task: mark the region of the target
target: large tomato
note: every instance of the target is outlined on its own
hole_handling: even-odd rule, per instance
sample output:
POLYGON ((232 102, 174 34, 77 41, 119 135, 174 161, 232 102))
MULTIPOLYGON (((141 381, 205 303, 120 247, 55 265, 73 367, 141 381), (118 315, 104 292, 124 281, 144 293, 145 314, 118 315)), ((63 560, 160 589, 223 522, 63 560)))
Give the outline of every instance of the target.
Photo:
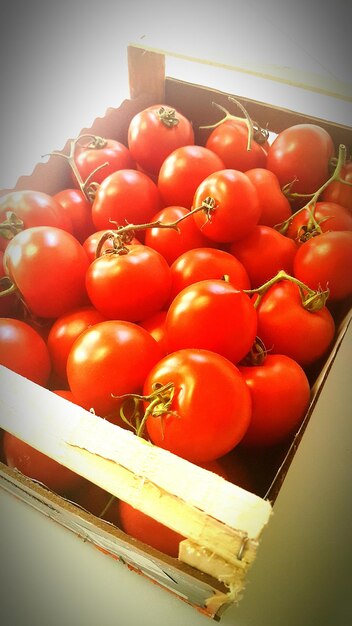
POLYGON ((282 188, 292 183, 291 191, 303 194, 310 194, 316 192, 329 178, 329 163, 335 152, 333 140, 326 130, 315 124, 304 123, 291 126, 280 132, 269 147, 266 167, 276 175, 282 188))
POLYGON ((209 279, 194 283, 186 287, 176 295, 168 310, 165 322, 165 327, 168 347, 170 351, 186 348, 197 348, 215 351, 235 363, 239 362, 250 350, 255 340, 257 327, 257 318, 255 308, 249 296, 224 280, 216 279, 209 279))
POLYGON ((350 161, 341 169, 340 180, 333 181, 326 187, 321 196, 322 200, 339 204, 352 211, 352 161, 350 161))
MULTIPOLYGON (((237 445, 243 437, 249 425, 251 414, 251 399, 249 389, 238 369, 235 365, 220 355, 208 350, 187 349, 173 352, 165 357, 155 365, 147 377, 143 389, 143 395, 148 396, 161 387, 171 383, 170 389, 160 396, 160 402, 150 412, 146 421, 147 432, 153 443, 195 463, 205 463, 221 457, 237 445)), ((144 402, 147 409, 150 403, 144 402)))
POLYGON ((352 230, 352 213, 347 208, 333 202, 321 201, 316 203, 312 209, 304 208, 293 215, 286 230, 285 235, 293 239, 299 244, 311 237, 320 234, 320 232, 348 230, 352 230))
POLYGON ((151 174, 158 174, 160 167, 167 156, 174 150, 185 145, 192 145, 194 142, 194 134, 191 122, 183 115, 178 111, 169 108, 164 105, 152 105, 135 115, 131 121, 128 130, 128 147, 134 159, 142 169, 151 174))
POLYGON ((304 417, 310 401, 310 387, 308 379, 302 367, 290 357, 283 355, 268 354, 262 363, 257 365, 240 366, 239 368, 251 392, 252 400, 252 414, 249 427, 242 441, 242 445, 261 446, 269 446, 278 444, 294 433, 304 417))
POLYGON ((258 222, 261 214, 259 199, 255 186, 243 172, 231 169, 226 169, 214 173, 204 179, 195 192, 193 203, 193 208, 200 207, 207 198, 212 198, 214 206, 210 213, 206 210, 196 212, 193 217, 198 227, 204 235, 217 242, 231 242, 240 239, 248 234, 258 222))
POLYGON ((4 253, 4 265, 6 273, 17 289, 32 314, 45 318, 55 318, 75 307, 83 304, 86 300, 85 277, 89 262, 83 247, 73 235, 61 229, 43 226, 39 226, 27 229, 17 234, 9 243, 4 253))
POLYGON ((264 168, 266 164, 266 152, 262 145, 258 143, 253 139, 251 142, 250 149, 248 149, 248 128, 245 121, 235 120, 226 120, 213 129, 204 145, 220 156, 226 168, 239 170, 243 172, 248 169, 257 167, 264 168))
POLYGON ((245 172, 255 186, 258 194, 261 210, 261 214, 259 220, 259 224, 273 227, 287 220, 292 214, 290 202, 281 189, 279 181, 276 175, 266 168, 252 168, 245 172))
MULTIPOLYGON (((89 178, 88 184, 95 183, 100 184, 107 176, 120 169, 135 169, 136 164, 128 148, 123 144, 117 140, 91 136, 85 143, 77 142, 75 148, 74 159, 76 167, 83 183, 89 178)), ((73 177, 74 182, 77 184, 77 179, 73 177)))
POLYGON ((10 369, 36 383, 40 385, 45 386, 49 378, 51 367, 51 362, 47 346, 41 335, 28 324, 20 320, 9 318, 0 318, 0 363, 10 369))

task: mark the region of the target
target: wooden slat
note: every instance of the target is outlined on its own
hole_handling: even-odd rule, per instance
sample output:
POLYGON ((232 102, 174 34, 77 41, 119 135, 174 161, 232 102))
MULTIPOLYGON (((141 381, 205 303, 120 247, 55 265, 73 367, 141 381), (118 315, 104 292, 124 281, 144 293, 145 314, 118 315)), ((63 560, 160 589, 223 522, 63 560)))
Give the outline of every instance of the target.
POLYGON ((129 85, 130 97, 134 99, 144 94, 148 94, 154 98, 156 103, 162 104, 164 101, 165 56, 161 54, 132 46, 128 46, 127 52, 128 60, 129 85))

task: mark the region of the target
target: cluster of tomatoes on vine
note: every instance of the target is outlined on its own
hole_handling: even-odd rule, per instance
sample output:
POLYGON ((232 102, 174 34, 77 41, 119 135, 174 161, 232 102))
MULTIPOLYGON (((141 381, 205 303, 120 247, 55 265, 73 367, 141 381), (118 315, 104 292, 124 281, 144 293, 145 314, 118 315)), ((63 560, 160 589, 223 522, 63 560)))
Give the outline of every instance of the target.
MULTIPOLYGON (((72 174, 72 187, 52 195, 32 190, 10 192, 0 200, 2 291, 0 301, 0 345, 1 363, 72 401, 193 462, 205 465, 218 460, 237 446, 272 446, 292 435, 302 421, 310 402, 309 369, 327 354, 336 333, 331 304, 347 300, 352 294, 352 165, 342 144, 337 151, 328 132, 316 124, 298 124, 285 129, 272 139, 252 121, 237 100, 242 116, 226 115, 210 129, 204 145, 196 145, 193 125, 182 113, 161 105, 149 107, 134 116, 129 125, 127 146, 113 139, 84 135, 71 143, 70 154, 55 153, 66 160, 72 174)), ((5 463, 18 465, 22 443, 6 433, 3 444, 5 463)), ((79 479, 63 467, 49 485, 64 493, 79 479)), ((21 470, 42 481, 42 470, 37 457, 29 455, 21 470)))

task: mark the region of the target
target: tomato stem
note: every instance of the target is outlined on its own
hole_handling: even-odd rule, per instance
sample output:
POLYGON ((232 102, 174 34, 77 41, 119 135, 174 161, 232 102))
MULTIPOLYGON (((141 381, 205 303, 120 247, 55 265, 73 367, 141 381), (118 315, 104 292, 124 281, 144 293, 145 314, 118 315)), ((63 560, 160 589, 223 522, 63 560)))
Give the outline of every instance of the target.
POLYGON ((165 109, 164 107, 160 107, 160 108, 157 112, 159 119, 166 127, 171 128, 178 125, 179 124, 179 120, 176 116, 176 114, 175 109, 165 109))
POLYGON ((137 436, 141 437, 143 434, 146 422, 149 416, 159 417, 167 413, 173 413, 170 408, 174 395, 175 387, 173 382, 169 382, 163 385, 160 383, 154 383, 152 393, 148 395, 132 394, 124 394, 120 396, 112 395, 113 398, 124 399, 133 399, 135 403, 135 407, 131 419, 126 418, 123 404, 120 410, 120 418, 134 430, 137 436), (139 417, 139 401, 147 402, 149 403, 140 421, 139 417), (138 418, 136 422, 135 418, 136 408, 138 418))
POLYGON ((8 276, 4 276, 0 278, 0 289, 4 286, 4 290, 0 290, 0 298, 5 297, 14 293, 18 294, 18 290, 17 287, 11 280, 8 276))
POLYGON ((23 220, 16 215, 14 211, 6 211, 6 219, 0 223, 0 234, 4 239, 11 240, 17 233, 21 232, 24 228, 24 224, 23 220))

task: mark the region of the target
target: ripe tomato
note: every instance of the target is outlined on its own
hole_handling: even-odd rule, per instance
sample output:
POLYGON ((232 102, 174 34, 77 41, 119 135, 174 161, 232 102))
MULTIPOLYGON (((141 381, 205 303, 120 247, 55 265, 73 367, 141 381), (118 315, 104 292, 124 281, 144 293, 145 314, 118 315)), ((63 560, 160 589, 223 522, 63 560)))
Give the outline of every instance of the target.
POLYGON ((338 301, 352 295, 352 231, 329 231, 308 240, 299 247, 294 260, 294 275, 312 289, 329 289, 329 301, 338 301))
POLYGON ((231 242, 240 239, 248 234, 258 222, 261 210, 257 192, 255 186, 243 172, 230 169, 226 169, 214 173, 202 181, 195 193, 193 204, 193 208, 200 207, 209 196, 215 201, 215 205, 209 216, 205 210, 195 213, 193 217, 198 227, 204 235, 217 242, 231 242))
POLYGON ((326 306, 316 311, 310 311, 303 307, 299 286, 287 280, 283 280, 270 287, 261 300, 257 308, 258 322, 257 334, 263 342, 269 354, 283 354, 289 356, 303 367, 309 366, 325 354, 334 337, 335 325, 333 318, 326 306))
POLYGON ((157 182, 159 190, 165 206, 179 205, 191 209, 195 192, 200 183, 208 176, 217 171, 224 169, 224 164, 220 157, 210 150, 203 146, 193 145, 187 145, 173 151, 164 161, 160 169, 157 182))
POLYGON ((271 446, 281 442, 294 433, 304 417, 310 401, 310 387, 308 379, 303 369, 298 363, 288 356, 275 354, 268 354, 261 365, 240 366, 239 369, 245 380, 250 390, 252 399, 252 414, 249 427, 242 441, 243 446, 271 446))
MULTIPOLYGON (((188 250, 195 248, 204 247, 211 244, 208 240, 197 227, 192 217, 189 217, 180 222, 178 226, 178 230, 171 228, 156 228, 147 229, 145 235, 145 244, 156 250, 163 255, 170 266, 180 255, 188 250)), ((152 221, 159 221, 165 224, 172 223, 190 213, 189 209, 183 207, 171 206, 163 209, 153 216, 152 221)))
MULTIPOLYGON (((134 160, 128 148, 122 143, 116 140, 97 137, 93 137, 84 144, 76 143, 74 158, 75 164, 83 183, 89 178, 89 184, 94 183, 100 184, 106 177, 116 171, 123 169, 135 169, 136 165, 134 160)), ((77 183, 76 177, 72 176, 76 185, 77 183)))
POLYGON ((311 237, 320 234, 315 225, 311 219, 311 213, 313 213, 315 221, 319 224, 320 230, 323 232, 331 231, 352 230, 352 214, 347 208, 332 202, 325 202, 321 201, 316 203, 315 207, 311 211, 307 209, 303 209, 295 214, 294 214, 286 231, 285 235, 293 239, 299 244, 311 237))
POLYGON ((243 172, 248 169, 258 167, 265 168, 266 162, 266 152, 262 146, 253 139, 249 150, 247 149, 248 139, 248 128, 245 121, 235 120, 226 120, 212 130, 207 140, 205 145, 219 156, 227 169, 232 169, 239 170, 243 172))
POLYGON ((326 130, 315 124, 304 123, 291 126, 280 132, 269 147, 266 167, 276 175, 282 188, 292 183, 291 191, 296 193, 309 194, 316 192, 329 178, 329 163, 335 152, 332 138, 326 130))
POLYGON ((150 222, 153 216, 161 207, 161 202, 159 192, 157 186, 145 173, 130 169, 120 170, 108 176, 99 187, 96 193, 92 206, 92 217, 96 230, 110 229, 114 226, 113 221, 121 226, 128 224, 138 224, 150 222))
POLYGON ((72 233, 78 240, 81 244, 94 230, 94 227, 92 219, 92 207, 90 202, 82 191, 77 189, 65 189, 52 196, 59 204, 62 208, 62 212, 66 214, 72 225, 72 233))
POLYGON ((86 273, 86 287, 91 302, 95 308, 108 318, 113 319, 119 319, 136 322, 146 318, 162 308, 166 302, 170 292, 171 284, 171 273, 170 268, 163 256, 148 246, 142 245, 127 245, 123 254, 115 253, 104 254, 91 263, 86 273))
POLYGON ((250 350, 256 337, 257 323, 257 316, 252 302, 248 295, 223 280, 210 279, 197 282, 186 287, 174 298, 168 310, 165 325, 168 347, 170 351, 178 350, 184 348, 197 348, 211 350, 220 354, 237 364, 250 350))
POLYGON ((251 414, 251 399, 249 390, 237 367, 221 355, 208 350, 188 349, 173 352, 165 357, 154 366, 147 377, 143 389, 143 395, 148 396, 155 390, 156 386, 172 383, 173 386, 160 401, 155 412, 151 412, 146 421, 148 436, 153 443, 192 462, 199 463, 206 463, 222 456, 235 447, 242 439, 249 425, 251 414))
POLYGON ((0 363, 15 372, 40 385, 45 386, 49 378, 51 367, 51 363, 48 349, 46 344, 42 337, 28 324, 20 320, 9 318, 0 318, 0 363))
POLYGON ((97 323, 105 320, 104 316, 92 306, 80 307, 58 317, 52 325, 48 335, 47 344, 49 351, 54 372, 63 382, 67 382, 66 369, 68 355, 75 340, 83 331, 97 323))
POLYGON ((253 229, 247 236, 236 242, 232 243, 229 250, 242 264, 246 270, 253 288, 257 288, 273 277, 281 270, 285 270, 288 274, 292 274, 294 258, 297 250, 297 246, 295 242, 277 231, 271 227, 263 225, 257 225, 253 229))
POLYGON ((268 169, 262 168, 255 168, 245 171, 245 173, 256 187, 257 192, 261 209, 261 214, 258 222, 259 224, 273 227, 278 224, 282 223, 290 217, 292 213, 291 206, 289 201, 282 191, 279 181, 276 175, 268 169))
POLYGON ((81 333, 74 343, 69 354, 67 364, 67 376, 70 389, 79 403, 87 409, 93 408, 97 415, 108 417, 115 411, 113 420, 120 423, 116 416, 122 401, 113 397, 129 393, 138 393, 142 388, 145 379, 150 370, 163 355, 159 345, 149 332, 134 323, 116 320, 108 320, 94 325, 81 333))
POLYGON ((128 130, 128 147, 133 157, 138 164, 145 171, 152 174, 157 174, 165 158, 174 150, 182 146, 194 144, 194 134, 192 125, 190 121, 178 111, 169 108, 163 105, 152 105, 135 115, 131 121, 128 130))
POLYGON ((181 291, 187 286, 206 279, 221 279, 226 275, 230 283, 237 289, 250 289, 250 280, 247 272, 242 263, 230 253, 216 248, 201 247, 196 249, 190 250, 179 256, 171 266, 171 274, 172 280, 170 298, 170 302, 181 291))
POLYGON ((341 180, 347 182, 347 184, 337 180, 332 182, 326 187, 321 196, 322 200, 339 204, 352 211, 352 161, 348 161, 342 169, 340 175, 341 180))
POLYGON ((19 291, 22 298, 32 314, 45 318, 55 318, 75 307, 82 305, 86 300, 85 277, 88 266, 88 259, 82 246, 73 235, 59 228, 41 226, 26 229, 16 235, 7 246, 4 256, 4 265, 6 273, 19 291))

